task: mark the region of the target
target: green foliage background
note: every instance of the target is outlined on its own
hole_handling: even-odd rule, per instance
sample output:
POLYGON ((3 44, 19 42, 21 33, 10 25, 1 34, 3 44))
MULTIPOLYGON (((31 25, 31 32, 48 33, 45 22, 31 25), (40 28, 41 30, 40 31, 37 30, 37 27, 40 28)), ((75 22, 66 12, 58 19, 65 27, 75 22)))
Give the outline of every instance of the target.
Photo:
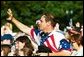
MULTIPOLYGON (((7 22, 6 19, 8 17, 7 14, 7 9, 10 8, 11 8, 16 19, 18 19, 18 20, 26 25, 30 26, 31 25, 35 25, 36 27, 35 22, 37 19, 40 19, 42 13, 47 12, 52 13, 55 17, 59 17, 59 23, 61 24, 62 28, 66 26, 70 18, 74 19, 73 20, 73 23, 77 22, 78 20, 82 25, 83 21, 83 1, 1 1, 1 26, 5 24, 7 22), (66 10, 70 10, 69 11, 73 10, 73 14, 67 13, 69 14, 66 14, 66 10)), ((13 30, 15 31, 19 31, 19 29, 17 29, 17 28, 13 23, 13 30)))

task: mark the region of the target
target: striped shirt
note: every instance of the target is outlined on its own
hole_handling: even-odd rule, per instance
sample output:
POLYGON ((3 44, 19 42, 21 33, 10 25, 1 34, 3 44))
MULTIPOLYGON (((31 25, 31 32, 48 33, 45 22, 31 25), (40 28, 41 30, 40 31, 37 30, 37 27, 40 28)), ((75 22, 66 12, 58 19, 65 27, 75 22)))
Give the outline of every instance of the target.
POLYGON ((69 50, 70 52, 71 48, 70 43, 66 40, 64 35, 63 34, 59 32, 54 30, 50 33, 46 35, 41 31, 37 29, 33 29, 35 28, 31 29, 31 30, 30 34, 31 32, 30 36, 32 40, 33 41, 37 44, 39 45, 37 46, 44 45, 49 48, 50 48, 52 52, 57 52, 61 50, 69 50), (42 35, 42 33, 43 33, 43 34, 42 35))

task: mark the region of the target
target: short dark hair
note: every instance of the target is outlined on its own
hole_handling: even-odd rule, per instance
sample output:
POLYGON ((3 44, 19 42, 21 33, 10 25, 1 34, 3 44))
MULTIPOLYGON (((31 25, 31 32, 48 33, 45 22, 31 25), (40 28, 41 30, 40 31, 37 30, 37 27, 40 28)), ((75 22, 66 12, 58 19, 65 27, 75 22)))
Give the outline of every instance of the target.
POLYGON ((73 41, 77 42, 78 45, 82 44, 82 39, 84 38, 80 37, 80 34, 74 34, 72 35, 71 35, 69 40, 72 41, 70 40, 75 40, 73 41))
POLYGON ((54 27, 56 24, 55 20, 56 22, 54 15, 50 13, 44 13, 42 14, 46 16, 44 16, 46 21, 46 22, 51 21, 51 25, 54 27))

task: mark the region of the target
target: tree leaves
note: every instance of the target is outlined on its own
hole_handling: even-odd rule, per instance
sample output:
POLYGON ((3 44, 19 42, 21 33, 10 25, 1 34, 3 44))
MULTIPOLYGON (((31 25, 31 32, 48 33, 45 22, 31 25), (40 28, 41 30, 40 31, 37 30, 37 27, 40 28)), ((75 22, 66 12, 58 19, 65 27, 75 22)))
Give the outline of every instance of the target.
POLYGON ((8 8, 11 8, 16 19, 17 19, 23 23, 27 25, 32 25, 30 24, 34 25, 36 20, 39 19, 40 19, 42 13, 47 12, 51 13, 56 17, 60 17, 59 21, 62 22, 60 23, 66 26, 65 22, 66 23, 68 23, 67 19, 68 15, 70 17, 69 19, 68 17, 68 21, 70 18, 72 18, 74 22, 79 21, 82 23, 83 23, 83 1, 1 1, 1 22, 2 20, 1 26, 6 22, 7 14, 6 12, 8 8), (69 12, 67 16, 66 11, 67 9, 69 12), (70 13, 71 10, 73 10, 73 14, 70 13))

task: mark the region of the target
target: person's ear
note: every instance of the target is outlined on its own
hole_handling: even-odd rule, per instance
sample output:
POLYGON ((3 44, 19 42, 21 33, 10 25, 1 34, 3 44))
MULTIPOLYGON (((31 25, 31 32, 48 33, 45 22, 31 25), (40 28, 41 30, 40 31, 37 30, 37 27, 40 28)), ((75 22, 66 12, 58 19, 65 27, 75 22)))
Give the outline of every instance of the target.
POLYGON ((51 22, 49 21, 48 20, 47 25, 50 26, 51 22))

